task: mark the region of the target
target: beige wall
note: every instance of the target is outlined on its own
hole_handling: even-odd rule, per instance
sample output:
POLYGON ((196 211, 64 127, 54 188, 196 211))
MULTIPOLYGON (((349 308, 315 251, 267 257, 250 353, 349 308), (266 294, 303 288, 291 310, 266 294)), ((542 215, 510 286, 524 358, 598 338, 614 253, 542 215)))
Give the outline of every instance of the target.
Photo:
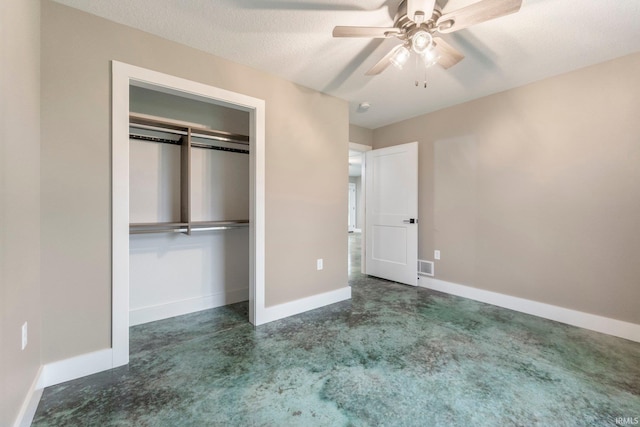
POLYGON ((371 146, 373 145, 373 130, 361 127, 356 125, 350 124, 349 127, 349 141, 355 143, 371 146))
POLYGON ((420 257, 431 260, 434 248, 442 251, 441 261, 436 261, 436 277, 444 280, 640 324, 640 163, 640 84, 640 54, 636 54, 374 130, 374 148, 420 140, 420 257))
POLYGON ((40 276, 39 272, 40 252, 40 160, 40 2, 19 0, 1 1, 0 18, 0 68, 0 192, 0 426, 12 425, 32 383, 35 379, 40 365, 40 276), (21 351, 21 327, 24 322, 28 322, 28 344, 25 350, 21 351))
POLYGON ((116 60, 238 92, 266 100, 266 303, 270 306, 347 286, 347 246, 345 238, 347 202, 346 194, 348 143, 348 107, 346 102, 299 86, 268 74, 229 62, 205 53, 45 0, 42 7, 42 129, 42 236, 43 256, 42 263, 44 310, 43 358, 45 363, 109 347, 111 314, 110 239, 110 60, 116 60), (324 258, 324 271, 316 271, 316 258, 324 258))

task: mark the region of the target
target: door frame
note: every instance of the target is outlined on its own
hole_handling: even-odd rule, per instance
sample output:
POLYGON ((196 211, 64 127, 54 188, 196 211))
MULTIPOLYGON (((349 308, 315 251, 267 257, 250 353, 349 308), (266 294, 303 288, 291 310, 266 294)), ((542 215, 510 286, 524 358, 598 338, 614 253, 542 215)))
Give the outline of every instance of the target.
POLYGON ((204 98, 209 102, 248 112, 250 117, 250 218, 249 234, 250 246, 249 321, 256 326, 265 322, 265 107, 264 100, 181 78, 120 62, 113 60, 112 65, 112 200, 112 324, 112 368, 129 363, 129 87, 133 85, 200 100, 204 98))

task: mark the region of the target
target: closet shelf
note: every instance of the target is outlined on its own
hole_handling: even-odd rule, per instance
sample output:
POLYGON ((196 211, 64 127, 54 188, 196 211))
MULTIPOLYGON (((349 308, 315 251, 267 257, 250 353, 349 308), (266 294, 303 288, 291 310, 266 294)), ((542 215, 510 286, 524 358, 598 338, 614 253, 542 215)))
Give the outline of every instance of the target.
POLYGON ((130 113, 130 126, 135 128, 160 131, 172 133, 180 135, 186 135, 190 132, 192 137, 207 139, 245 145, 249 145, 249 136, 211 129, 198 124, 185 122, 148 115, 136 113, 130 113))
POLYGON ((180 215, 176 222, 142 223, 130 223, 130 234, 163 233, 181 233, 189 235, 197 231, 205 231, 235 229, 249 226, 249 221, 245 219, 209 221, 192 221, 191 212, 191 153, 193 148, 210 148, 218 150, 246 153, 248 154, 249 137, 247 136, 209 129, 201 125, 137 113, 130 113, 130 137, 134 139, 140 139, 148 141, 175 144, 180 144, 180 215), (152 130, 151 135, 145 135, 146 132, 131 133, 131 128, 147 130, 152 130), (192 141, 194 137, 217 141, 205 143, 192 141), (178 139, 166 139, 166 133, 171 138, 175 135, 179 135, 178 139), (163 134, 156 137, 159 133, 163 134))
POLYGON ((249 220, 231 220, 227 221, 201 221, 191 222, 191 231, 202 231, 219 230, 223 230, 248 227, 249 225, 249 220))
POLYGON ((199 221, 187 223, 177 222, 151 223, 134 223, 130 224, 130 234, 138 234, 161 233, 169 232, 186 233, 197 231, 203 231, 222 230, 247 227, 249 226, 249 220, 226 220, 222 221, 199 221))
POLYGON ((131 223, 129 226, 129 230, 130 234, 143 234, 150 233, 173 232, 187 232, 189 223, 183 222, 161 222, 159 223, 131 223))

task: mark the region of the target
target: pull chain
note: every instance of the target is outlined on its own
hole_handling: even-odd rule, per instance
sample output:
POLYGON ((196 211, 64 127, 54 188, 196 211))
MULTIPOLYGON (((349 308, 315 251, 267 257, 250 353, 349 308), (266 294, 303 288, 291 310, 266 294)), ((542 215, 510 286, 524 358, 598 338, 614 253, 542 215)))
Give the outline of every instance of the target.
POLYGON ((424 74, 424 87, 426 90, 427 86, 427 68, 425 65, 424 74))
POLYGON ((428 67, 422 62, 420 57, 416 55, 415 58, 415 66, 416 74, 415 85, 417 88, 420 84, 419 80, 420 68, 421 62, 423 66, 424 64, 424 77, 423 86, 426 90, 427 86, 427 69, 428 67))

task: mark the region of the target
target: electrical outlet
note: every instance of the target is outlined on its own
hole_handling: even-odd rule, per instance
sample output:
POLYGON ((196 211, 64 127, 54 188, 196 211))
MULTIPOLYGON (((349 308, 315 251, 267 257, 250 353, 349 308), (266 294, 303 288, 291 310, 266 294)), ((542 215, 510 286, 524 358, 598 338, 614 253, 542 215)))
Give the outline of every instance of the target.
POLYGON ((28 342, 28 325, 26 321, 22 326, 22 335, 21 333, 22 339, 22 343, 21 348, 23 351, 26 347, 28 342))
POLYGON ((434 253, 434 259, 436 260, 440 260, 440 250, 435 250, 434 253))
POLYGON ((323 259, 317 259, 317 270, 322 270, 323 268, 323 259))

